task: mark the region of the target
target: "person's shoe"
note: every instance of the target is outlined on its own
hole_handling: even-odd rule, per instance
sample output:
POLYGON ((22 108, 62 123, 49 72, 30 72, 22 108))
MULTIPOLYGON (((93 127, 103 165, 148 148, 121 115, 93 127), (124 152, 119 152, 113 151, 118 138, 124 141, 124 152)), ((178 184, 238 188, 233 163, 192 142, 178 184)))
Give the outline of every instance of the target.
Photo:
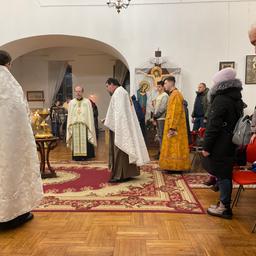
POLYGON ((21 215, 12 220, 0 224, 0 230, 7 230, 16 228, 20 226, 33 219, 34 215, 32 213, 28 212, 28 213, 21 215))
POLYGON ((208 209, 213 208, 211 209, 215 209, 221 206, 221 207, 225 207, 224 206, 221 202, 222 201, 219 201, 215 204, 211 204, 208 209))
POLYGON ((215 204, 209 205, 211 206, 207 209, 211 208, 215 209, 220 205, 220 201, 218 201, 217 204, 215 204))
POLYGON ((28 215, 24 220, 23 223, 25 223, 33 219, 34 217, 34 216, 30 211, 28 215))
POLYGON ((233 213, 232 214, 232 209, 230 208, 226 208, 221 201, 216 207, 210 207, 207 209, 207 213, 210 215, 223 218, 228 219, 232 219, 233 213))
POLYGON ((219 186, 216 184, 212 186, 211 185, 210 189, 215 192, 218 192, 219 190, 219 186))
POLYGON ((112 183, 119 183, 121 181, 118 179, 112 178, 107 182, 112 183))
POLYGON ((131 177, 127 177, 129 178, 120 179, 119 182, 128 182, 134 179, 131 177))
POLYGON ((208 186, 214 186, 216 183, 217 182, 215 177, 214 176, 210 176, 208 180, 202 183, 205 185, 208 186))

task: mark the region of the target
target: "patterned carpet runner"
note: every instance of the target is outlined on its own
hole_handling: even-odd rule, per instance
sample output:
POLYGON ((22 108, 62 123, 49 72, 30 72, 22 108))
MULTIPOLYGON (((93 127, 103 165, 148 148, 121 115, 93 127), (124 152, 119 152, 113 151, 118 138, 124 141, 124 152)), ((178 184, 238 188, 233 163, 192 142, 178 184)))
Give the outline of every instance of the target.
POLYGON ((37 211, 115 211, 158 212, 183 213, 204 213, 204 210, 192 192, 183 176, 179 174, 169 174, 158 170, 158 165, 154 163, 148 164, 141 169, 141 175, 125 182, 112 184, 108 183, 110 177, 110 173, 106 165, 102 163, 91 163, 84 165, 73 163, 52 164, 57 173, 57 178, 44 179, 44 188, 45 196, 37 211))

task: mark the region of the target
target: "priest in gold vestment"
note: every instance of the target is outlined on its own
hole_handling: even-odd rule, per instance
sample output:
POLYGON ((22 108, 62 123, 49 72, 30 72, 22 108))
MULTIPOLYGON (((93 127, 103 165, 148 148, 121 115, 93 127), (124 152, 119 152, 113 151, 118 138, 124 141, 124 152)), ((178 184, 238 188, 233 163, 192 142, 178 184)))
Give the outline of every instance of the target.
POLYGON ((161 150, 159 163, 160 169, 172 171, 185 171, 190 170, 191 166, 190 162, 189 151, 188 139, 186 123, 185 113, 183 105, 184 100, 182 94, 178 90, 175 85, 175 77, 169 77, 165 79, 164 87, 170 94, 168 102, 165 123, 163 138, 161 150))

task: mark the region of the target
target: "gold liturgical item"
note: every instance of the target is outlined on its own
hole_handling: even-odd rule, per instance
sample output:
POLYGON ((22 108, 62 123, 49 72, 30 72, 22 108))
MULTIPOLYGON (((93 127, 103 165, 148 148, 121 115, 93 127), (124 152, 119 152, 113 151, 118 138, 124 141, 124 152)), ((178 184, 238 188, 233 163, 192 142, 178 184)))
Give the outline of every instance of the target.
POLYGON ((36 136, 35 134, 35 138, 46 138, 53 137, 53 133, 52 135, 51 130, 48 124, 47 124, 45 120, 46 120, 46 119, 49 115, 50 114, 48 110, 47 109, 43 109, 38 111, 38 115, 39 115, 42 121, 41 122, 39 126, 40 127, 37 131, 36 136))

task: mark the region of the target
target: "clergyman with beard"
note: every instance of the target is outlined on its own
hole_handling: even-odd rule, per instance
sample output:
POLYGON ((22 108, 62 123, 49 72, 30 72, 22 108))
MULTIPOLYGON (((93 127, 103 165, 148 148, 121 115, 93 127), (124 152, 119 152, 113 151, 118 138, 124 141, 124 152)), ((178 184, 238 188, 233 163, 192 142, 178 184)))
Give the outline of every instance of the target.
POLYGON ((121 182, 125 181, 129 178, 140 175, 139 166, 143 165, 150 161, 148 153, 136 114, 132 101, 127 91, 121 86, 117 80, 113 78, 109 78, 106 82, 106 89, 111 94, 111 98, 104 125, 110 130, 109 157, 109 165, 112 174, 109 182, 121 182))

